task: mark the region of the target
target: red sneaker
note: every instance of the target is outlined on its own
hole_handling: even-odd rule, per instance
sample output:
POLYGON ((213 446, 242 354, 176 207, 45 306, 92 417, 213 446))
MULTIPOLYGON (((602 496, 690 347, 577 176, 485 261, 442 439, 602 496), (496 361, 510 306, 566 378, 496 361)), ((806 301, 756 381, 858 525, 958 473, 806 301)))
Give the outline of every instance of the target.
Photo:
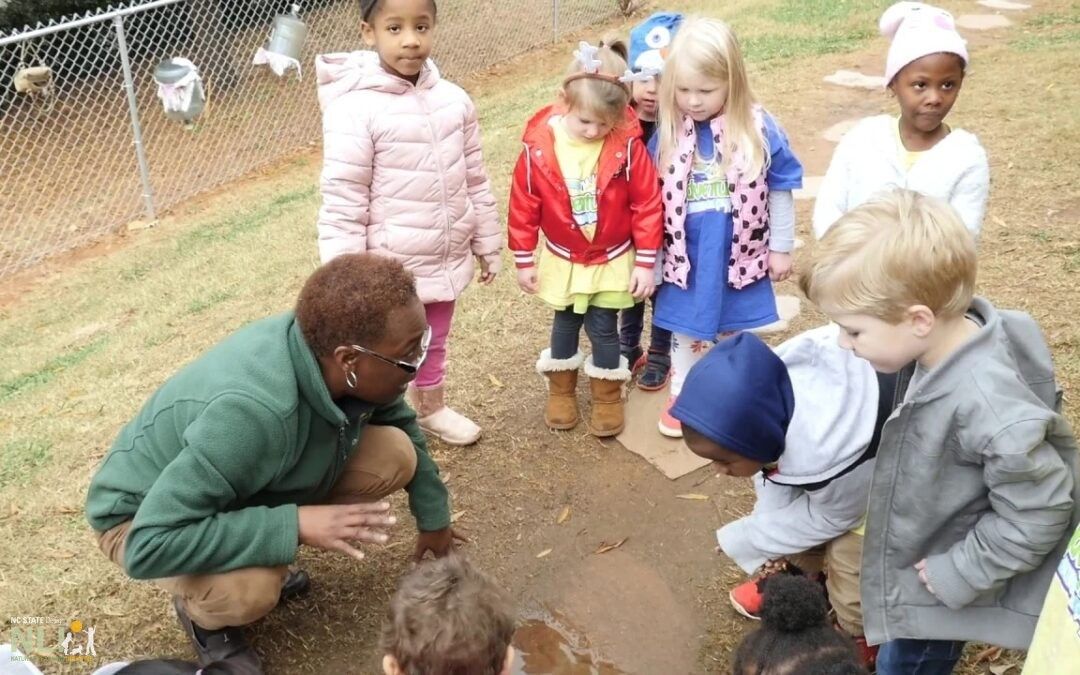
POLYGON ((729 599, 734 609, 743 616, 754 620, 759 620, 763 602, 763 592, 766 581, 772 576, 779 574, 802 574, 801 570, 787 561, 782 559, 777 561, 769 561, 756 576, 732 589, 729 593, 729 599))
POLYGON ((865 666, 870 673, 874 673, 876 669, 876 660, 879 648, 877 645, 873 646, 868 645, 864 636, 853 637, 858 653, 865 666))
POLYGON ((672 416, 670 412, 678 397, 671 396, 667 401, 660 415, 658 423, 658 430, 663 436, 671 438, 683 438, 681 422, 672 416))

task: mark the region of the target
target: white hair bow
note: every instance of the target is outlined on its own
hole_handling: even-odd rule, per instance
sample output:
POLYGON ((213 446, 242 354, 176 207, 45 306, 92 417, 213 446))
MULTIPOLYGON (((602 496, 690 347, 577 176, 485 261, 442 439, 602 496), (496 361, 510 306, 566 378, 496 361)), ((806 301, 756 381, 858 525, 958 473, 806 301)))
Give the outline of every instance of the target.
POLYGON ((641 69, 636 73, 628 69, 624 73, 619 79, 622 82, 628 84, 635 82, 648 82, 660 75, 661 71, 660 69, 646 67, 641 69))
POLYGON ((579 49, 574 51, 574 56, 581 65, 585 73, 598 73, 602 64, 600 60, 596 58, 600 48, 591 45, 585 41, 579 42, 579 49))

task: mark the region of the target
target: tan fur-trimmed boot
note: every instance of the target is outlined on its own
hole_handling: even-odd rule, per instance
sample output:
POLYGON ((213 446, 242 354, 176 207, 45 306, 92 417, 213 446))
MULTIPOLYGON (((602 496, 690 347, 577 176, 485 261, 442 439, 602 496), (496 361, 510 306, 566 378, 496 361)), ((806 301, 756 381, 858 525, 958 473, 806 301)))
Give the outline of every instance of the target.
POLYGON ((576 392, 579 369, 584 361, 584 354, 580 351, 574 356, 568 359, 555 359, 551 357, 550 349, 545 349, 541 353, 536 365, 537 372, 548 379, 548 395, 545 408, 544 419, 548 427, 554 430, 566 430, 574 428, 579 420, 579 413, 576 392))
POLYGON ((466 446, 475 443, 481 435, 481 428, 467 417, 445 405, 445 391, 443 385, 428 389, 420 389, 410 386, 408 392, 409 403, 417 413, 417 422, 423 431, 437 437, 445 443, 452 446, 466 446))
POLYGON ((592 396, 592 408, 589 425, 589 430, 594 436, 601 437, 615 436, 623 430, 625 424, 623 390, 625 384, 632 377, 626 357, 620 357, 620 366, 614 369, 596 368, 591 355, 585 363, 585 373, 590 379, 590 388, 592 396))

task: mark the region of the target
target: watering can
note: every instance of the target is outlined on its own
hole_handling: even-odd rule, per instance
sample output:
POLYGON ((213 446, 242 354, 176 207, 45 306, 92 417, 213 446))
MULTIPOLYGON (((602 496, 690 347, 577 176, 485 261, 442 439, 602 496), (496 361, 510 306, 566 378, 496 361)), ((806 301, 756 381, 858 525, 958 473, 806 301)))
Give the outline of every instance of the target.
POLYGON ((303 46, 308 33, 308 28, 298 16, 299 5, 293 5, 291 13, 287 15, 278 15, 274 20, 272 32, 265 47, 267 52, 287 57, 299 62, 301 58, 303 46))
POLYGON ((191 61, 181 58, 174 58, 159 63, 154 71, 153 78, 158 86, 158 96, 162 99, 166 116, 171 120, 187 123, 192 121, 204 111, 206 104, 206 96, 202 81, 195 66, 191 61))

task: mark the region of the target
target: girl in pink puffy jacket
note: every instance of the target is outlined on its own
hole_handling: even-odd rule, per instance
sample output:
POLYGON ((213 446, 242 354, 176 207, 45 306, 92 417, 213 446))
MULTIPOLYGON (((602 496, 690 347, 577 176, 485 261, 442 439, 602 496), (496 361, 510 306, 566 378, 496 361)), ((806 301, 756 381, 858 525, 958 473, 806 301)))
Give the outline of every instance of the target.
POLYGON ((323 263, 342 253, 373 251, 398 259, 415 275, 419 297, 425 303, 432 341, 409 394, 423 429, 451 445, 468 445, 479 439, 480 427, 444 404, 446 345, 456 300, 474 275, 474 257, 480 266, 480 283, 489 285, 499 270, 502 233, 482 158, 479 126, 473 102, 461 88, 441 78, 433 62, 429 60, 436 20, 435 0, 361 0, 363 40, 375 50, 319 56, 316 63, 324 125, 324 165, 321 178, 322 205, 318 222, 319 251, 323 263))

